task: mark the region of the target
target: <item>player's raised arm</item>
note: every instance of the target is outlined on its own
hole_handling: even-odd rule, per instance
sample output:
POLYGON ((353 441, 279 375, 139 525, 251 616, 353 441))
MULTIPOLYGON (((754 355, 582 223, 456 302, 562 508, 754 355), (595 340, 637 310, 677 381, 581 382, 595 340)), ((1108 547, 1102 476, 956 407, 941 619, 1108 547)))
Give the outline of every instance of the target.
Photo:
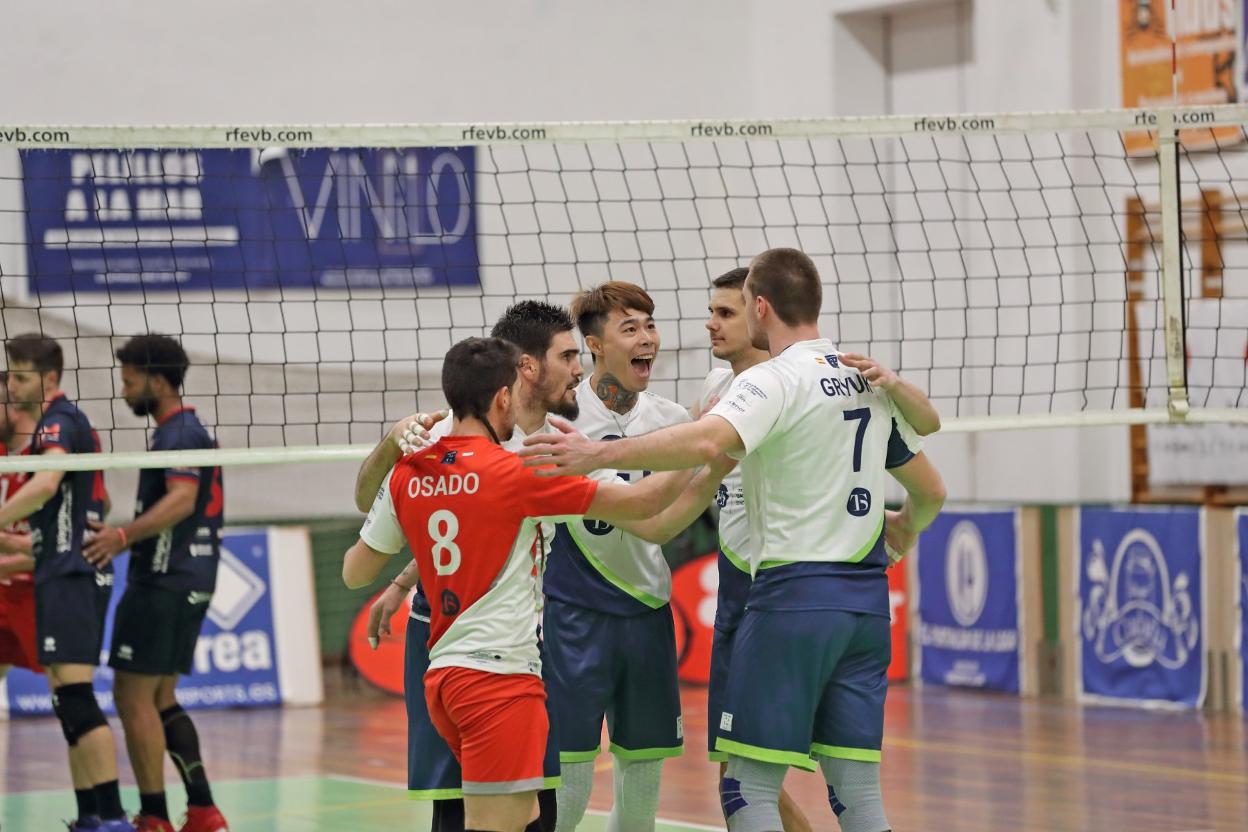
POLYGON ((392 467, 404 454, 412 452, 427 444, 428 432, 435 424, 448 416, 448 411, 442 410, 431 414, 417 413, 399 420, 363 462, 358 473, 354 493, 355 505, 360 512, 367 513, 372 505, 378 489, 392 467))
POLYGON ((919 436, 926 436, 939 431, 941 425, 939 413, 924 392, 916 386, 871 357, 856 353, 842 353, 839 357, 843 364, 859 371, 872 387, 885 390, 901 414, 910 424, 919 436))
POLYGON ((721 481, 737 465, 734 460, 722 455, 698 471, 676 499, 654 516, 638 521, 623 521, 615 524, 620 529, 650 542, 662 545, 667 543, 692 524, 706 509, 718 491, 721 481))
MULTIPOLYGON (((531 436, 525 439, 526 448, 519 453, 530 465, 544 467, 543 475, 583 474, 602 469, 669 471, 693 468, 709 463, 722 454, 740 453, 745 448, 735 428, 724 419, 709 415, 696 421, 661 429, 642 436, 609 441, 592 442, 579 433, 550 433, 531 436)), ((562 431, 571 427, 561 420, 552 419, 551 423, 562 431)))

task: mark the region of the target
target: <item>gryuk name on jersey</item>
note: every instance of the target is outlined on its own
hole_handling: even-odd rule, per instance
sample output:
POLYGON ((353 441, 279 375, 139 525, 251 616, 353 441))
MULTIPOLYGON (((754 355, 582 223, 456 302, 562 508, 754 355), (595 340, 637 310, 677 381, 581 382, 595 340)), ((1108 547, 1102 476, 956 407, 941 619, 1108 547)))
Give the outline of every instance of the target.
POLYGON ((859 373, 843 378, 820 378, 820 386, 823 392, 829 397, 842 396, 852 396, 874 391, 866 380, 859 373))

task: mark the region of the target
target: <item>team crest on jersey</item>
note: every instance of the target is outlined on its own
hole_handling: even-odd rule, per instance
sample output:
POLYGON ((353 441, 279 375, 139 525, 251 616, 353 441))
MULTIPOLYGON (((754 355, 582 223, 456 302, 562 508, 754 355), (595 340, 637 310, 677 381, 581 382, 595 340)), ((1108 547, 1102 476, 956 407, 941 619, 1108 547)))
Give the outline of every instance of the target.
POLYGON ((822 356, 816 356, 815 358, 816 362, 834 367, 839 367, 839 358, 834 353, 822 356))
POLYGON ((457 451, 453 450, 448 450, 443 456, 441 460, 441 464, 454 464, 457 456, 457 451))
POLYGON ((461 602, 458 596, 454 592, 449 589, 443 589, 440 595, 441 605, 441 614, 449 617, 457 615, 461 610, 461 602))

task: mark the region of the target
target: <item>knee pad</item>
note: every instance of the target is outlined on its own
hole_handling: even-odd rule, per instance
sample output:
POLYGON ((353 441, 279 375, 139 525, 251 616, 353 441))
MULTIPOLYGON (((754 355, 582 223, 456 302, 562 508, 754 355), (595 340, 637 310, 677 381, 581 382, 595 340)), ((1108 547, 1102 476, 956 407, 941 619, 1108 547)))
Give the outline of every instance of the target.
POLYGON ((828 786, 829 802, 844 832, 887 832, 890 828, 883 810, 879 774, 879 764, 866 762, 829 758, 823 758, 821 762, 821 768, 828 786))
POLYGON ((734 756, 730 756, 726 773, 720 783, 720 796, 721 804, 730 832, 772 832, 782 828, 779 806, 779 798, 788 766, 783 764, 767 763, 734 756))
POLYGON ((570 832, 577 828, 585 814, 592 790, 594 765, 592 761, 561 764, 561 781, 556 791, 556 829, 560 832, 570 832))
POLYGON ((79 683, 59 686, 52 694, 54 711, 61 724, 63 733, 70 747, 76 746, 79 739, 95 729, 107 725, 107 721, 96 699, 91 683, 79 683))

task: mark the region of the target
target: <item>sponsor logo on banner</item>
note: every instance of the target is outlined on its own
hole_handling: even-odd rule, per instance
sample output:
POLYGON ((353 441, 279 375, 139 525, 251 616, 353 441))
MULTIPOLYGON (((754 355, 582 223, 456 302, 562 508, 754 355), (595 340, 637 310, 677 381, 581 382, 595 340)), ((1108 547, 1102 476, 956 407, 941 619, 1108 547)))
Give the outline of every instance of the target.
POLYGON ((1081 509, 1080 514, 1078 587, 1080 603, 1078 625, 1082 646, 1082 691, 1090 697, 1199 707, 1204 695, 1204 672, 1202 612, 1202 550, 1200 528, 1199 509, 1140 510, 1081 509))
MULTIPOLYGON (((226 530, 223 540, 216 589, 196 645, 191 675, 182 678, 176 692, 179 703, 187 709, 276 705, 281 702, 281 689, 278 678, 272 595, 269 588, 269 544, 266 530, 226 530)), ((6 678, 10 716, 45 715, 52 712, 46 678, 15 667, 6 678)), ((100 665, 93 680, 97 696, 106 712, 114 713, 112 697, 113 671, 107 666, 116 609, 125 590, 130 554, 124 553, 114 560, 116 581, 110 601, 100 665)), ((135 645, 119 645, 119 653, 128 648, 135 649, 135 645)))
POLYGON ((89 291, 331 287, 340 288, 474 284, 479 283, 474 193, 475 157, 474 148, 282 149, 263 150, 22 150, 21 155, 29 232, 30 290, 38 294, 89 291))
POLYGON ((918 559, 919 674, 923 682, 1011 691, 1020 691, 1020 606, 1018 602, 1019 552, 1016 511, 944 512, 921 537, 918 559))

